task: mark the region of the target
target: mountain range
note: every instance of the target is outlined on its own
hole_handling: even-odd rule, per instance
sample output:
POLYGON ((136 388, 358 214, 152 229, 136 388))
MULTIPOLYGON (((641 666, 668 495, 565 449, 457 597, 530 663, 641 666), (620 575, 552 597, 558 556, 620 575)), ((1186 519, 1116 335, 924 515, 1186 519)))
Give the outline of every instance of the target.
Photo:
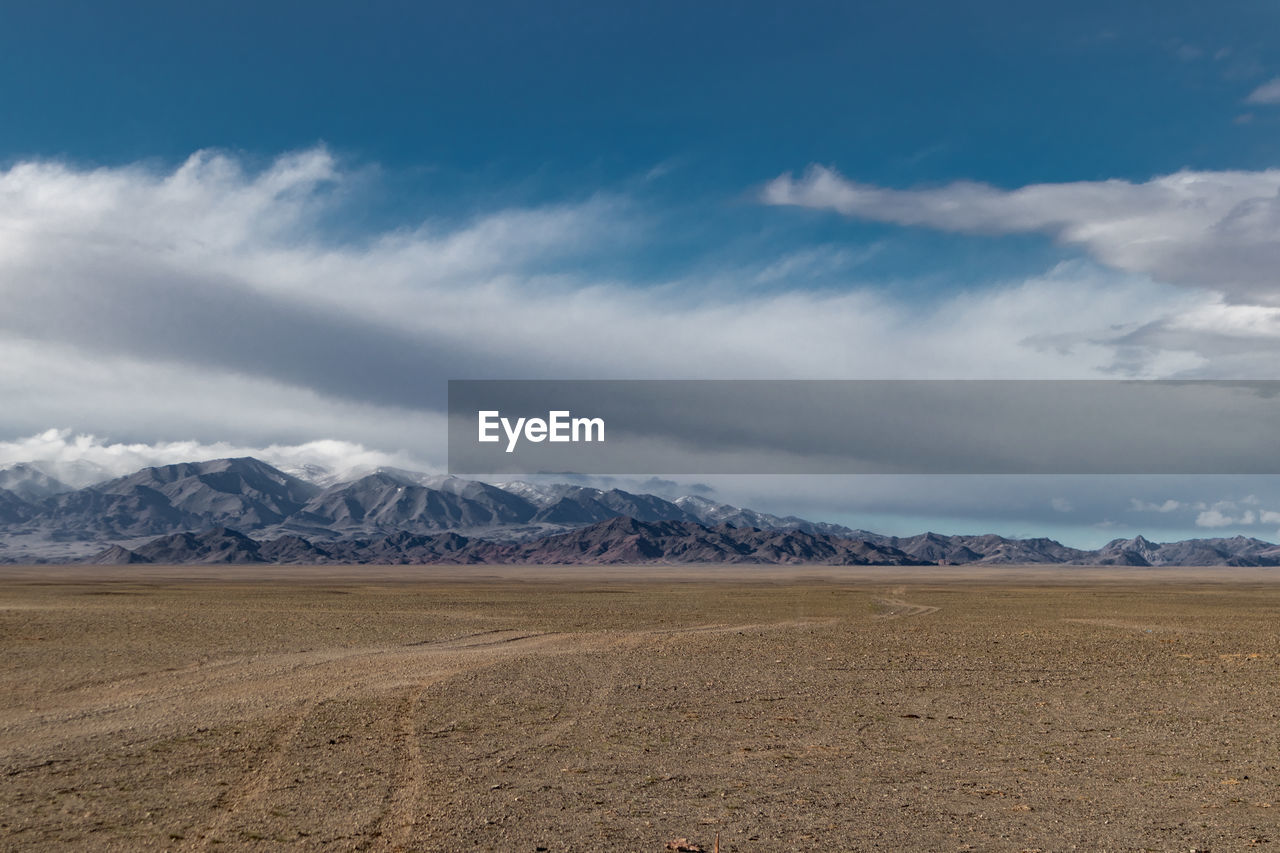
POLYGON ((252 457, 156 466, 78 489, 63 484, 36 465, 24 464, 0 471, 0 562, 303 563, 812 563, 854 565, 1018 564, 1244 566, 1280 566, 1280 546, 1248 537, 1196 539, 1160 544, 1139 537, 1115 540, 1096 550, 1074 549, 1050 539, 1012 539, 992 534, 891 536, 788 516, 782 517, 688 495, 671 501, 658 496, 564 484, 490 483, 385 468, 347 482, 323 484, 289 474, 252 457))

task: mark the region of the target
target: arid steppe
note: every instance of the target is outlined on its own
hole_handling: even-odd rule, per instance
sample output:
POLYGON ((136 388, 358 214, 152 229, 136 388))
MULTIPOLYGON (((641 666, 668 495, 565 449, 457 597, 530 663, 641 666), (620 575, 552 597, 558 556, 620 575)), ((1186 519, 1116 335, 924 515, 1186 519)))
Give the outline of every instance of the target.
POLYGON ((724 851, 841 850, 1280 850, 1280 570, 1203 569, 716 567, 4 567, 0 578, 0 850, 211 849, 661 851, 673 839, 724 851))

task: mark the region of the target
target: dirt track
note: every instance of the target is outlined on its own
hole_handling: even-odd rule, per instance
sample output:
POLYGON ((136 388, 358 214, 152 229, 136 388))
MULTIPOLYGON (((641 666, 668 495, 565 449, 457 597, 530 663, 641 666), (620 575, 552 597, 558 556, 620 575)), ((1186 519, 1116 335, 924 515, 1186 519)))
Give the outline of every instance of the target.
POLYGON ((144 567, 90 579, 85 570, 7 569, 0 579, 0 849, 128 849, 653 850, 678 837, 729 850, 1099 850, 1280 849, 1280 575, 1124 572, 1102 576, 1018 570, 1002 585, 982 575, 796 571, 807 580, 784 583, 785 571, 653 570, 530 574, 489 568, 441 578, 412 569, 289 570, 254 582, 251 569, 199 570, 203 580, 176 580, 186 569, 144 567))

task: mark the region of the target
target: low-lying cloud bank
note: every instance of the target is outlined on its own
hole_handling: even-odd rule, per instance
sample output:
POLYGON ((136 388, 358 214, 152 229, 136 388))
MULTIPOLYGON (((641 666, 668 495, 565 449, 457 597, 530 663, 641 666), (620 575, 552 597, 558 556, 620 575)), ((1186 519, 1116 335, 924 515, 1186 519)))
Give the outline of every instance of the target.
POLYGON ((204 443, 192 440, 122 443, 65 429, 49 429, 37 434, 10 441, 0 441, 0 469, 23 463, 34 463, 44 472, 70 486, 78 488, 111 478, 126 475, 145 467, 223 458, 254 457, 285 471, 318 482, 344 480, 381 467, 394 467, 423 470, 427 467, 409 455, 372 450, 358 443, 331 439, 321 439, 293 445, 246 446, 228 442, 204 443))

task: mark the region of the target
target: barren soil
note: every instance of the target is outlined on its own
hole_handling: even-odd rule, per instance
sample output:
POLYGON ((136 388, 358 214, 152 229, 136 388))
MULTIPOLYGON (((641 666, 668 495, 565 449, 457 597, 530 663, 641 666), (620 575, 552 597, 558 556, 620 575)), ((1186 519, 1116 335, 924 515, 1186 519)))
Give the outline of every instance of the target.
POLYGON ((978 570, 647 567, 643 569, 402 568, 7 568, 0 576, 0 846, 14 850, 208 849, 660 851, 675 838, 726 851, 831 850, 1280 850, 1280 572, 1039 569, 978 570))

